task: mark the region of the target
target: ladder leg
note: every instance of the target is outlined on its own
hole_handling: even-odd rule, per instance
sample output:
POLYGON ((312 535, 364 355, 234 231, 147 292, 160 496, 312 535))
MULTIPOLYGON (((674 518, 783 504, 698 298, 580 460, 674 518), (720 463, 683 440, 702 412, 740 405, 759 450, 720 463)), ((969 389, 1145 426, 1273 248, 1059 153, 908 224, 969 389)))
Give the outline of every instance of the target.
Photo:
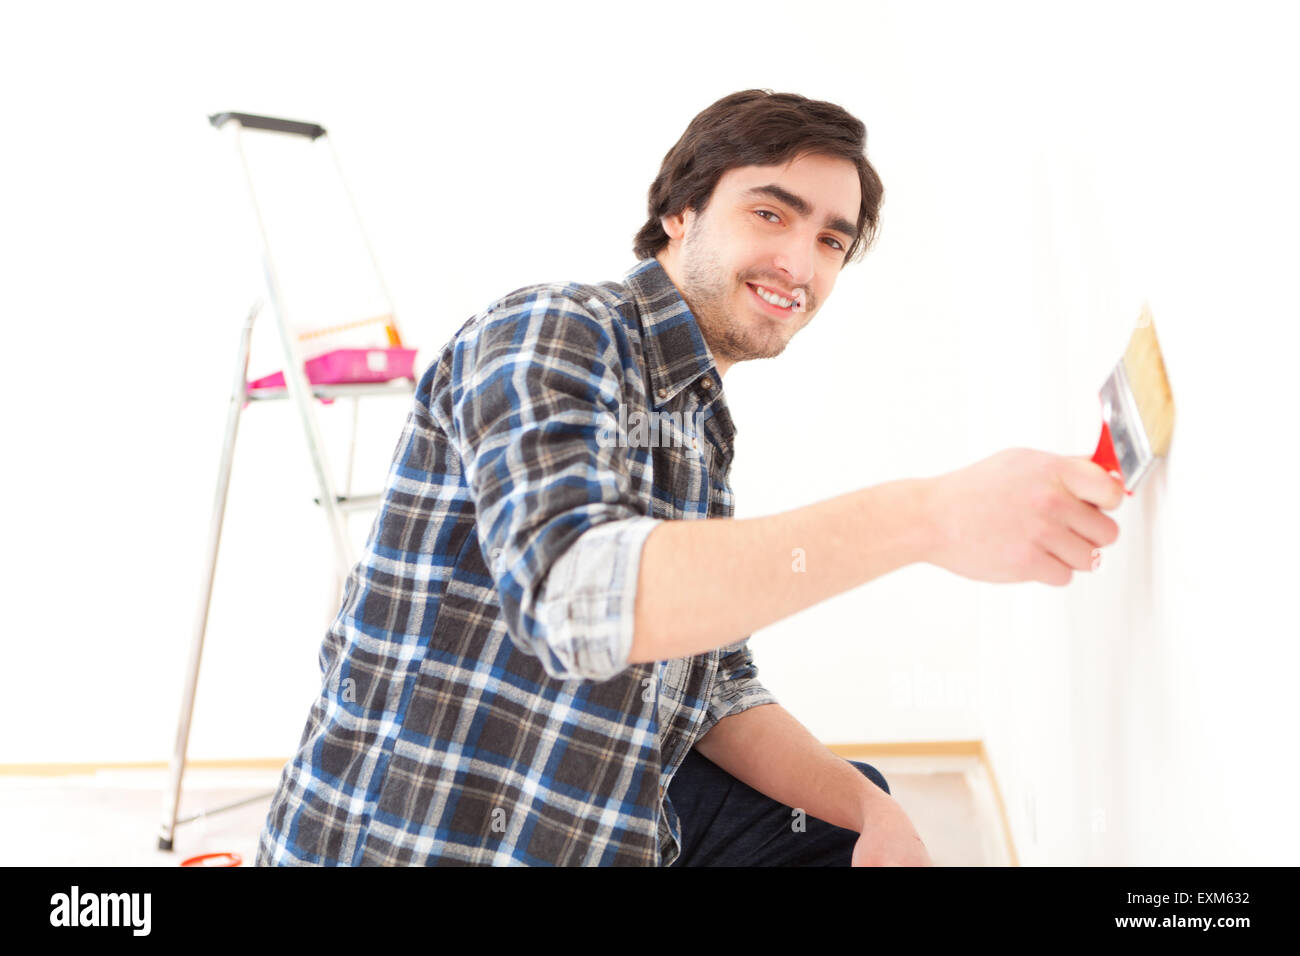
POLYGON ((356 446, 359 424, 359 410, 360 398, 354 395, 351 400, 352 411, 351 420, 351 429, 344 496, 351 496, 353 479, 356 446))
MULTIPOLYGON (((346 480, 343 493, 346 498, 352 496, 356 447, 359 428, 359 413, 360 399, 356 395, 350 399, 351 409, 351 426, 347 461, 346 480)), ((332 583, 328 621, 331 625, 341 606, 346 579, 349 573, 336 566, 332 579, 332 583)), ((352 560, 352 553, 349 549, 345 560, 350 564, 352 560)), ((350 532, 349 524, 344 516, 344 526, 350 532)))
POLYGON ((201 583, 199 600, 172 758, 170 763, 168 787, 164 795, 163 819, 158 839, 158 850, 172 850, 185 764, 189 731, 210 604, 240 415, 246 398, 246 378, 253 324, 262 306, 260 301, 251 308, 242 330, 238 353, 236 378, 231 394, 208 538, 208 546, 201 583))
POLYGON ((320 491, 320 503, 325 513, 335 551, 337 574, 344 577, 350 572, 353 558, 345 516, 336 493, 322 438, 312 405, 313 397, 303 365, 295 362, 296 352, 289 340, 289 334, 281 316, 282 337, 286 339, 284 349, 286 357, 286 383, 290 398, 298 410, 311 463, 320 491))
POLYGON ((336 572, 330 576, 331 586, 325 618, 327 628, 333 624, 342 605, 346 577, 336 572))
POLYGON ((314 398, 288 317, 282 292, 271 252, 268 232, 257 199, 257 191, 240 138, 241 124, 231 124, 232 138, 247 180, 250 200, 261 238, 266 285, 274 311, 285 363, 284 372, 287 395, 298 412, 312 466, 320 492, 320 503, 325 513, 335 551, 339 575, 348 575, 353 561, 344 515, 334 488, 333 478, 325 456, 324 445, 313 408, 314 398))

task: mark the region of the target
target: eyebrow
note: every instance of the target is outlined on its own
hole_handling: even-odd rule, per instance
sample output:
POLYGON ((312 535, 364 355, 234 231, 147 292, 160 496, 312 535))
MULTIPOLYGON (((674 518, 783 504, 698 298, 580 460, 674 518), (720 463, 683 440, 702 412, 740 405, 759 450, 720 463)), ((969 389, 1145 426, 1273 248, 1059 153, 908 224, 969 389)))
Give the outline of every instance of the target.
MULTIPOLYGON (((764 196, 778 200, 793 209, 800 215, 806 217, 812 213, 812 205, 805 199, 776 184, 768 184, 748 189, 743 195, 749 198, 764 196)), ((825 227, 839 232, 851 240, 857 236, 856 227, 842 216, 832 216, 825 223, 825 227)))

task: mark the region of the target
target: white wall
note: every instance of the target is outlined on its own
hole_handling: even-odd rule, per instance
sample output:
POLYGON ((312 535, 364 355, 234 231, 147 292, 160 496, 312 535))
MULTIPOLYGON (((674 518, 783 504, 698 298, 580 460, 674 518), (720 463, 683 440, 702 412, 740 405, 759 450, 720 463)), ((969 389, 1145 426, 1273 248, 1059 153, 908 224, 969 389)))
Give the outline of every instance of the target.
MULTIPOLYGON (((763 631, 753 639, 767 683, 798 717, 826 741, 986 738, 1003 788, 1022 860, 1031 863, 1292 863, 1300 845, 1285 802, 1297 779, 1288 763, 1297 631, 1286 596, 1296 522, 1287 371, 1297 342, 1295 138, 1289 127, 1295 24, 1283 5, 1104 5, 823 3, 799 12, 784 4, 661 4, 653 17, 596 4, 508 5, 480 14, 418 4, 60 5, 0 13, 0 89, 5 90, 0 230, 11 373, 4 386, 6 670, 0 762, 163 759, 170 753, 238 327, 258 284, 234 158, 205 115, 228 108, 319 121, 331 130, 422 367, 466 316, 527 281, 621 277, 659 160, 694 114, 724 93, 757 85, 837 101, 868 123, 869 152, 887 187, 882 234, 865 263, 846 270, 828 307, 779 359, 733 369, 725 384, 740 430, 734 477, 740 517, 771 513, 890 478, 946 471, 1013 444, 1088 456, 1098 432, 1097 388, 1122 351, 1142 300, 1151 302, 1179 408, 1171 458, 1117 514, 1122 534, 1098 570, 1065 588, 979 585, 914 566, 763 631)), ((197 758, 288 754, 316 689, 316 655, 331 607, 329 544, 288 406, 251 408, 243 422, 190 753, 197 758)), ((365 419, 358 485, 381 481, 407 408, 397 400, 365 419)), ((343 441, 343 409, 325 411, 335 448, 343 441)), ((262 337, 253 372, 276 367, 262 337)))

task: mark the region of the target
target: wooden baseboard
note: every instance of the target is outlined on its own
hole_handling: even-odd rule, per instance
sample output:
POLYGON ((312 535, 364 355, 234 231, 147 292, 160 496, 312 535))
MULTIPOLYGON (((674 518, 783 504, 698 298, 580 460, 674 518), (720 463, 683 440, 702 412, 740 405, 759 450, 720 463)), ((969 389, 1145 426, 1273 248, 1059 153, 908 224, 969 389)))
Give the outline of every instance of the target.
POLYGON ((1003 797, 986 748, 982 740, 954 740, 950 741, 930 741, 828 744, 828 748, 838 756, 852 759, 888 756, 939 756, 972 757, 978 759, 989 780, 999 816, 1004 841, 1011 865, 1019 867, 1018 856, 1003 797))
MULTIPOLYGON (((163 761, 140 761, 136 762, 64 763, 30 763, 0 764, 0 776, 54 776, 87 775, 105 771, 150 770, 168 770, 170 763, 163 761)), ((187 771, 193 769, 278 770, 288 762, 286 758, 243 758, 196 760, 187 760, 185 766, 187 771)))
POLYGON ((880 756, 950 756, 980 757, 983 750, 983 743, 979 740, 957 740, 953 741, 932 741, 827 744, 828 749, 837 755, 848 758, 880 756))

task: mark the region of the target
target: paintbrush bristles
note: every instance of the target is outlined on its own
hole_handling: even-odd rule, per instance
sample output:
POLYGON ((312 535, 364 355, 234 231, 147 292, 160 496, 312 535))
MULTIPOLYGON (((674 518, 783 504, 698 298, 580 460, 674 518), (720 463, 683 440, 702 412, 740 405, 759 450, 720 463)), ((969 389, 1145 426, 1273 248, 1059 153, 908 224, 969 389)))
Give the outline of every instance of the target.
POLYGON ((1123 361, 1126 374, 1153 452, 1158 457, 1167 453, 1171 438, 1174 420, 1174 403, 1149 306, 1144 303, 1142 312, 1124 355, 1123 361))

